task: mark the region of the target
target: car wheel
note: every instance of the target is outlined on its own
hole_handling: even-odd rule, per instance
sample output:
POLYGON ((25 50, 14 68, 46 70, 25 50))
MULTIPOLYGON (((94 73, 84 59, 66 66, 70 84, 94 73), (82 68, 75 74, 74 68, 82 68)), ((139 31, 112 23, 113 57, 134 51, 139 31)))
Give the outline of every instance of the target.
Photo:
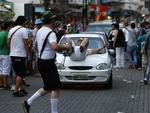
POLYGON ((113 85, 113 78, 112 71, 109 79, 106 85, 106 88, 111 89, 112 89, 113 85))

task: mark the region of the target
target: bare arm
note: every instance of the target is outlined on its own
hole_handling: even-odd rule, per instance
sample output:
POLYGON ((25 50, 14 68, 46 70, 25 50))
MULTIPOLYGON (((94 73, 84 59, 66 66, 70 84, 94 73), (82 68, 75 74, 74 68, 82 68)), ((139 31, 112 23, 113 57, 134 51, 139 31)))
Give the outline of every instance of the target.
POLYGON ((31 54, 29 48, 30 43, 30 39, 26 39, 22 40, 24 41, 24 46, 26 50, 27 54, 27 56, 30 60, 31 57, 31 54))
POLYGON ((69 47, 66 45, 59 45, 55 42, 51 43, 51 48, 55 50, 56 51, 69 50, 69 47))
POLYGON ((9 38, 8 37, 7 42, 8 47, 10 47, 10 43, 11 39, 9 38))
POLYGON ((114 40, 113 45, 113 47, 115 47, 116 39, 117 41, 118 30, 115 30, 114 40))

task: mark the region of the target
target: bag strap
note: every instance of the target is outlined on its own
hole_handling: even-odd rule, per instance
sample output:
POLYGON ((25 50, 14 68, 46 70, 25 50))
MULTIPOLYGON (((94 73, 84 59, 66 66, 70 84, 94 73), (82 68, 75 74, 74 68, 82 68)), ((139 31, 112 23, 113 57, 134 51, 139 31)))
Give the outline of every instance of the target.
POLYGON ((47 42, 49 35, 54 31, 50 31, 47 35, 44 41, 42 48, 40 52, 40 59, 41 57, 43 52, 47 42))
POLYGON ((13 36, 16 32, 17 31, 21 28, 22 28, 22 26, 18 28, 11 34, 10 39, 10 43, 11 41, 11 40, 13 36))

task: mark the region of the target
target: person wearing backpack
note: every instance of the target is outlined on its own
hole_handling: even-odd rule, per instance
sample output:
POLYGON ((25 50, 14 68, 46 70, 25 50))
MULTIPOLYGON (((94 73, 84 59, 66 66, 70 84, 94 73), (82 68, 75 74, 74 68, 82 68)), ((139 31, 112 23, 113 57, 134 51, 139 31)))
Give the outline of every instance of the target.
POLYGON ((117 23, 113 23, 112 25, 114 32, 113 44, 113 48, 115 48, 116 56, 116 66, 115 64, 114 68, 119 68, 124 67, 124 56, 125 42, 125 37, 123 32, 120 28, 119 30, 119 24, 117 23))

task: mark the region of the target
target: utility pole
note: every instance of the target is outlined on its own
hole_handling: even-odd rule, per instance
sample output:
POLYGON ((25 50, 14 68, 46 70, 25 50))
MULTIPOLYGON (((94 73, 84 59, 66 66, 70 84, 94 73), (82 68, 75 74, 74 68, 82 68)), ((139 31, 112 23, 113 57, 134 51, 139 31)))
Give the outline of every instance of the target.
POLYGON ((85 30, 87 23, 88 25, 88 17, 87 10, 88 6, 86 5, 88 5, 88 1, 87 0, 83 0, 83 13, 82 11, 83 21, 84 28, 85 30))
POLYGON ((48 10, 50 3, 51 0, 43 0, 43 4, 46 12, 48 10))

